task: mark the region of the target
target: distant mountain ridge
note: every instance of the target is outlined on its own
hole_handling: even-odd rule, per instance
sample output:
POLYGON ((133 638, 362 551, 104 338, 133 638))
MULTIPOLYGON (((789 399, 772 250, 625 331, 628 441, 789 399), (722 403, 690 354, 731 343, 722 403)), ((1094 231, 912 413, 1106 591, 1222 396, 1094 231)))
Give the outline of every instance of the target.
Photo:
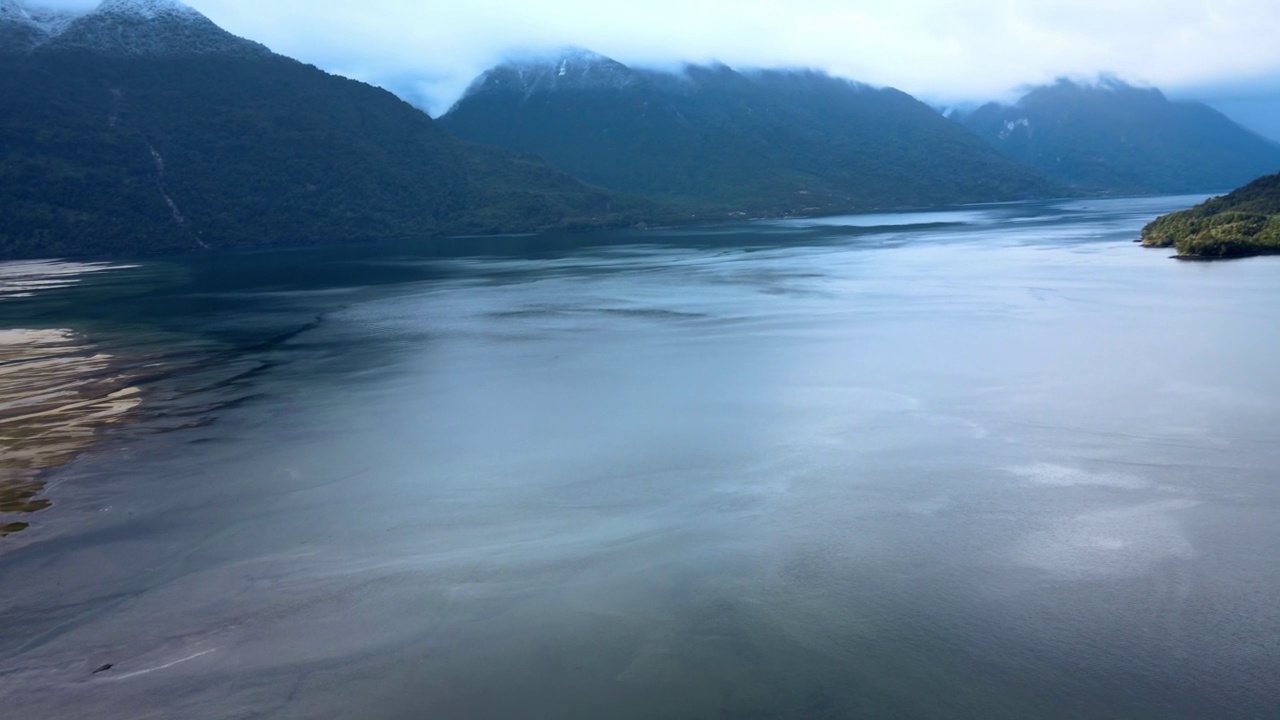
POLYGON ((537 92, 543 91, 624 89, 636 86, 644 82, 642 75, 623 64, 605 56, 583 49, 572 48, 565 51, 553 62, 544 58, 510 62, 496 67, 478 77, 466 93, 470 94, 500 87, 505 91, 513 88, 524 94, 526 98, 537 92))
POLYGON ((425 114, 380 89, 324 73, 224 31, 195 10, 173 0, 108 0, 92 11, 74 17, 42 15, 13 0, 0 0, 0 157, 0 257, 129 253, 340 242, 629 224, 661 213, 652 206, 587 186, 537 159, 457 141, 425 114))
POLYGON ((1065 80, 1033 89, 1012 105, 990 103, 957 118, 1007 156, 1035 168, 1063 184, 1083 190, 1123 193, 1212 191, 1234 187, 1260 175, 1280 170, 1280 146, 1238 125, 1220 113, 1199 102, 1170 102, 1159 90, 1137 88, 1115 79, 1104 79, 1095 85, 1084 85, 1065 80))
POLYGON ((892 89, 878 89, 806 70, 737 71, 722 65, 686 67, 680 74, 638 69, 580 49, 553 59, 504 63, 484 73, 440 120, 444 127, 464 139, 542 156, 561 169, 603 187, 698 206, 765 214, 836 212, 1043 197, 1057 192, 1052 182, 998 154, 976 137, 908 95, 892 89))
POLYGON ((383 91, 291 60, 224 30, 180 0, 105 0, 88 12, 68 13, 0 0, 0 258, 60 254, 108 254, 596 227, 748 215, 825 214, 1039 198, 1075 192, 1179 192, 1223 188, 1280 168, 1280 145, 1264 140, 1199 103, 1171 103, 1160 93, 1110 81, 1094 88, 1065 82, 1034 90, 1014 106, 987 105, 950 120, 901 91, 873 87, 806 70, 739 71, 723 65, 687 66, 679 73, 637 69, 587 51, 500 65, 484 73, 438 122, 383 91))

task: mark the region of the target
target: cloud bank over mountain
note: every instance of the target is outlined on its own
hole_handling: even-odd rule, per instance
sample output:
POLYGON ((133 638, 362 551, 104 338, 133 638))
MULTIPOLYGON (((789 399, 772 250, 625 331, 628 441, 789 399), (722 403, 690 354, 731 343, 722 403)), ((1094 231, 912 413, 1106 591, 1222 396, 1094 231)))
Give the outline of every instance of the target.
MULTIPOLYGON (((189 3, 227 29, 329 70, 393 88, 437 112, 446 108, 476 74, 514 53, 551 51, 567 46, 585 46, 633 65, 661 65, 718 60, 736 67, 805 66, 879 85, 890 85, 938 102, 1009 97, 1018 86, 1047 82, 1061 76, 1088 78, 1105 72, 1168 89, 1257 80, 1263 94, 1280 91, 1265 79, 1280 73, 1280 49, 1273 32, 1280 24, 1280 4, 1272 0, 1007 0, 558 0, 472 0, 462 3, 439 0, 271 0, 193 0, 189 3)), ((92 7, 92 0, 46 0, 44 4, 77 8, 92 7)))

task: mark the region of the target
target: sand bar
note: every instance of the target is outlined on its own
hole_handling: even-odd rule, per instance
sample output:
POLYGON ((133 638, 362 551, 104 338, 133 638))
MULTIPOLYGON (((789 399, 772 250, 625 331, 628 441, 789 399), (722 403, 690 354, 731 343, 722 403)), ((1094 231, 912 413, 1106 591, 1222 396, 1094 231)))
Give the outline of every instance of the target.
POLYGON ((125 418, 141 403, 141 394, 111 356, 101 352, 77 334, 65 329, 0 329, 0 538, 27 528, 29 515, 51 506, 52 500, 44 496, 43 472, 72 460, 95 442, 102 429, 125 418))

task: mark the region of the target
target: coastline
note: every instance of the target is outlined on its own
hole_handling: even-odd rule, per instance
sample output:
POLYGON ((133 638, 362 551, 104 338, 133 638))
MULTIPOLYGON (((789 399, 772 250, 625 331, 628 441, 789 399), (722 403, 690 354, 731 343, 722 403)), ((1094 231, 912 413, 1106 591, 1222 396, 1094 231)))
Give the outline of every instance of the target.
MULTIPOLYGON (((70 462, 96 443, 102 429, 127 419, 142 402, 142 394, 116 357, 100 351, 95 344, 78 332, 63 328, 0 327, 0 539, 29 528, 33 515, 50 507, 56 500, 47 496, 46 472, 70 462)), ((0 263, 0 304, 77 284, 84 274, 124 267, 110 264, 45 260, 0 263)))

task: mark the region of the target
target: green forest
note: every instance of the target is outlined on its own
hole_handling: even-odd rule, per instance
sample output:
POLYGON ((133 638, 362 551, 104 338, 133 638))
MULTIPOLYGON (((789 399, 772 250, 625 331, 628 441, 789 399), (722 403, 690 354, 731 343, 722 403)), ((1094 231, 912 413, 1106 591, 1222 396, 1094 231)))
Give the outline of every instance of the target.
POLYGON ((1035 168, 1068 187, 1092 193, 1118 194, 1222 192, 1280 167, 1280 146, 1244 129, 1214 109, 1198 102, 1168 100, 1159 90, 1133 87, 1112 79, 1094 87, 1063 81, 1033 89, 1014 105, 988 104, 960 118, 964 124, 1010 158, 1035 168))
POLYGON ((423 113, 385 91, 277 55, 168 57, 161 60, 69 50, 0 57, 0 193, 0 256, 101 255, 416 238, 445 234, 500 233, 621 226, 668 216, 657 205, 585 185, 536 158, 459 142, 423 113))
POLYGON ((679 75, 631 68, 601 56, 529 67, 501 66, 488 72, 439 122, 462 139, 538 154, 575 176, 609 189, 651 197, 693 211, 737 212, 752 215, 816 214, 1051 197, 1063 191, 1037 172, 1003 157, 978 137, 907 94, 891 89, 876 89, 810 71, 765 71, 741 73, 724 66, 689 66, 679 75))
POLYGON ((1224 196, 1212 198, 1190 209, 1165 215, 1148 224, 1142 231, 1142 245, 1149 247, 1175 247, 1179 258, 1221 258, 1280 253, 1280 174, 1272 174, 1258 179, 1224 196))

